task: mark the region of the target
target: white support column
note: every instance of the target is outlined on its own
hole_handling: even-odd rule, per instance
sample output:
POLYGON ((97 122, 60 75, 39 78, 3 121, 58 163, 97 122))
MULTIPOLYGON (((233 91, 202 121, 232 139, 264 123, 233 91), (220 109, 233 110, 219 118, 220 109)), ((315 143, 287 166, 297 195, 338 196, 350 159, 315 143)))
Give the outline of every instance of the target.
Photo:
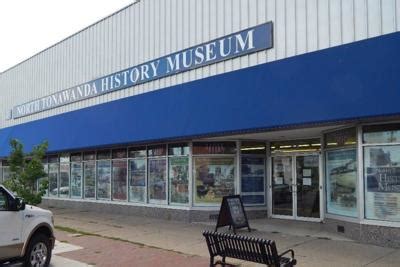
POLYGON ((357 158, 358 166, 357 164, 358 173, 358 177, 356 185, 357 193, 357 203, 358 217, 360 221, 364 221, 364 182, 363 175, 364 171, 363 156, 363 148, 362 143, 363 145, 362 134, 362 126, 360 125, 358 126, 357 127, 357 158))
POLYGON ((240 194, 241 192, 241 141, 236 141, 236 176, 236 180, 235 184, 237 185, 236 190, 235 189, 236 194, 240 194))
POLYGON ((194 184, 195 184, 193 180, 193 142, 190 142, 189 145, 189 153, 188 158, 189 156, 189 160, 188 165, 189 163, 188 170, 188 177, 189 181, 188 186, 189 186, 188 190, 189 196, 189 207, 193 207, 193 200, 195 196, 193 195, 195 191, 193 189, 194 184))

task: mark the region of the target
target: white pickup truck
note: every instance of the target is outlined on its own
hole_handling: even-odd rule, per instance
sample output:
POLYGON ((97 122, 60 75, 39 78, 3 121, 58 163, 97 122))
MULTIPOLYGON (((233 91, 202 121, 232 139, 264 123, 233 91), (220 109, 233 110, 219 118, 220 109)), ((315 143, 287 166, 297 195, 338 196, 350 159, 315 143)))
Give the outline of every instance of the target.
POLYGON ((53 232, 54 225, 53 220, 53 216, 51 212, 31 205, 27 205, 19 198, 15 196, 8 190, 4 186, 0 185, 0 266, 8 262, 19 261, 23 261, 25 266, 49 266, 51 255, 55 240, 53 232))

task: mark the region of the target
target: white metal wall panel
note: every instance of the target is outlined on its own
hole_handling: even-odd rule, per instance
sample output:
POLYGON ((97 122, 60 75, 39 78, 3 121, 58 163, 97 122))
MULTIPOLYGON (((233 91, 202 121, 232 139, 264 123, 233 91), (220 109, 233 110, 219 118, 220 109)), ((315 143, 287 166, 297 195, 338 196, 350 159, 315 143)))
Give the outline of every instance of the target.
POLYGON ((0 74, 0 128, 39 119, 109 101, 155 90, 198 79, 255 65, 389 33, 400 30, 400 0, 141 0, 138 4, 134 4, 110 16, 43 51, 22 63, 0 74), (113 92, 14 120, 5 119, 10 109, 14 106, 94 79, 188 47, 208 41, 268 21, 273 21, 274 48, 267 51, 263 51, 203 67, 130 88, 113 92))

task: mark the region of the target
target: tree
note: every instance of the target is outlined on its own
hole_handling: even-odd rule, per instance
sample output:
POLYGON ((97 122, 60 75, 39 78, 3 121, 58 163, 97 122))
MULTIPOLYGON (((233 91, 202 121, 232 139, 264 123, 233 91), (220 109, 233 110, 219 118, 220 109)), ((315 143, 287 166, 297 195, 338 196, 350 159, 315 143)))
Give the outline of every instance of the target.
POLYGON ((43 194, 45 194, 48 187, 48 183, 47 179, 41 179, 39 178, 46 178, 47 174, 44 170, 42 161, 46 154, 48 146, 48 142, 44 142, 34 147, 31 153, 24 153, 23 144, 17 139, 10 140, 11 152, 8 158, 10 169, 10 179, 5 181, 4 184, 11 190, 24 199, 26 203, 33 205, 41 204, 43 194), (37 182, 40 179, 40 183, 36 189, 37 182))

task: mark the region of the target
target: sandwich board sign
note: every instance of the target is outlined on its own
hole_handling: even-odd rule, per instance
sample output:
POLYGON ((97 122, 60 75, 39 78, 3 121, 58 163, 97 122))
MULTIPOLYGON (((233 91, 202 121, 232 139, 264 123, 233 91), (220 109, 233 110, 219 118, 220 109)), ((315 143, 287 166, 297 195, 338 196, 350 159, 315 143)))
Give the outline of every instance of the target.
POLYGON ((222 200, 221 206, 218 217, 217 225, 215 230, 221 227, 228 226, 233 229, 233 231, 236 235, 236 229, 244 228, 247 227, 250 233, 251 230, 248 221, 240 195, 233 195, 231 196, 224 196, 222 200))

